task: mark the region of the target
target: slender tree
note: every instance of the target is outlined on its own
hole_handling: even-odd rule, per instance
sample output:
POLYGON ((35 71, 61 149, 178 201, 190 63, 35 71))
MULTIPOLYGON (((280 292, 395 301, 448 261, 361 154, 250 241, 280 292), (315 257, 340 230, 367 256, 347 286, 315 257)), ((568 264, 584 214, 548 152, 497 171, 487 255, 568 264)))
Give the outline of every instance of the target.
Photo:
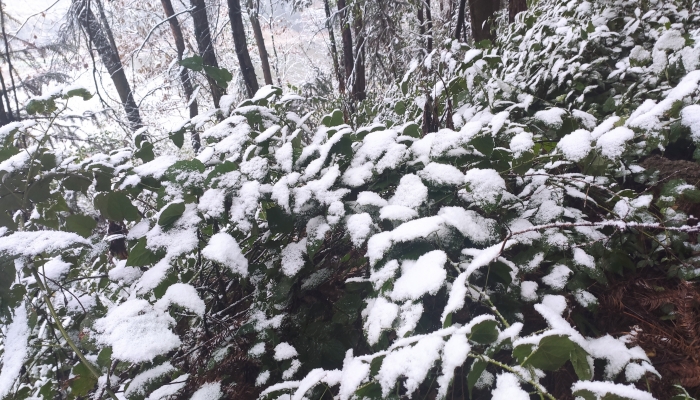
POLYGON ((263 73, 264 80, 266 85, 272 85, 273 83, 269 61, 269 56, 267 51, 259 19, 260 0, 256 0, 255 4, 253 4, 253 0, 248 0, 247 3, 249 17, 261 62, 261 66, 263 73))
POLYGON ((477 42, 487 39, 493 40, 492 23, 489 19, 500 9, 500 0, 469 0, 472 34, 474 41, 477 42))
POLYGON ((102 28, 99 21, 90 8, 90 0, 73 0, 72 6, 72 10, 77 18, 80 25, 87 35, 108 71, 112 79, 126 113, 131 129, 135 131, 142 127, 142 123, 138 107, 135 101, 118 53, 109 40, 102 28))
POLYGON ((427 51, 430 52, 432 51, 433 43, 433 31, 432 33, 433 27, 431 7, 431 0, 424 0, 425 7, 426 13, 426 19, 427 27, 426 31, 427 37, 427 51))
POLYGON ((458 9, 458 14, 455 32, 455 39, 459 40, 463 30, 465 21, 465 12, 467 0, 460 0, 460 3, 458 9))
MULTIPOLYGON (((160 0, 166 16, 168 20, 175 43, 177 51, 178 60, 182 60, 185 48, 184 36, 178 20, 175 16, 174 9, 170 0, 160 0)), ((180 67, 179 72, 180 78, 182 83, 186 98, 189 104, 189 115, 191 119, 198 114, 198 103, 196 98, 192 98, 194 90, 191 81, 189 72, 185 67, 180 67)), ((198 151, 201 146, 201 141, 198 133, 194 132, 192 136, 192 142, 194 150, 198 151)))
MULTIPOLYGON (((195 35, 199 52, 204 64, 218 68, 218 64, 212 41, 206 7, 205 0, 190 0, 190 4, 194 8, 191 13, 193 21, 195 35)), ((225 93, 225 88, 219 87, 213 78, 206 76, 212 95, 214 106, 218 108, 221 96, 225 93)))
POLYGON ((331 16, 329 0, 324 0, 324 9, 326 17, 326 27, 328 31, 329 35, 329 39, 334 70, 338 81, 339 87, 339 91, 341 94, 345 93, 345 81, 342 74, 339 66, 337 46, 331 16))
POLYGON ((359 1, 355 0, 354 5, 354 12, 353 25, 356 41, 356 46, 354 56, 354 73, 352 91, 352 96, 355 101, 363 101, 366 97, 366 85, 365 62, 365 44, 363 16, 359 1))
POLYGON ((353 57, 353 45, 352 34, 349 22, 347 6, 345 0, 337 0, 337 6, 340 17, 341 35, 342 43, 343 63, 345 74, 345 81, 347 85, 352 85, 352 78, 354 62, 353 57))
POLYGON ((259 87, 254 68, 247 47, 244 24, 242 20, 240 0, 228 0, 229 13, 235 49, 248 95, 251 97, 256 93, 259 87))
POLYGON ((526 0, 509 0, 508 6, 509 16, 509 23, 515 22, 515 18, 518 13, 522 12, 527 10, 527 4, 526 0))

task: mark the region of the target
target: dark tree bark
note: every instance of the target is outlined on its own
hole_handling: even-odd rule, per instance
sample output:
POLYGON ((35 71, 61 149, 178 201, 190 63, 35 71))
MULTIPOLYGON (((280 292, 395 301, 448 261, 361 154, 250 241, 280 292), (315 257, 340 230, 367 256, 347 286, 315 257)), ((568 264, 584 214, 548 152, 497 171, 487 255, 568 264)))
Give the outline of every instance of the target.
POLYGON ((365 43, 362 11, 357 0, 355 0, 353 27, 355 32, 356 44, 354 67, 354 77, 352 89, 352 96, 355 101, 363 101, 366 97, 366 85, 365 62, 365 50, 364 45, 365 43))
POLYGON ((489 39, 493 41, 494 37, 491 31, 492 25, 489 19, 497 12, 500 7, 500 0, 469 0, 470 12, 472 31, 472 36, 475 42, 478 42, 487 39, 489 39))
POLYGON ((269 61, 269 56, 266 47, 258 16, 259 12, 259 0, 257 0, 257 4, 253 4, 252 0, 248 0, 248 9, 249 17, 261 61, 261 65, 263 73, 264 79, 266 85, 272 85, 273 83, 269 61))
POLYGON ((455 32, 455 39, 459 40, 463 30, 465 21, 465 14, 466 4, 467 0, 460 0, 460 2, 458 10, 458 15, 456 27, 455 32))
POLYGON ((351 30, 349 22, 347 6, 345 0, 338 0, 337 5, 340 17, 341 34, 343 55, 343 63, 345 74, 345 81, 347 85, 352 84, 352 76, 354 67, 353 50, 353 43, 351 30))
POLYGON ((138 107, 135 101, 119 56, 104 33, 100 24, 94 13, 90 10, 88 1, 84 0, 73 0, 74 10, 81 26, 84 29, 108 71, 112 79, 126 113, 131 129, 135 131, 142 127, 142 123, 138 107))
MULTIPOLYGON (((182 61, 185 47, 184 37, 179 23, 177 17, 173 17, 175 14, 174 9, 170 0, 161 0, 164 11, 172 32, 176 47, 179 61, 182 61)), ((198 104, 197 100, 192 98, 194 90, 190 78, 189 71, 183 67, 179 67, 179 73, 185 94, 187 100, 189 104, 189 116, 192 118, 198 115, 198 104)), ((198 132, 192 131, 192 143, 194 151, 198 152, 201 147, 201 141, 198 132)))
POLYGON ((249 97, 253 97, 259 88, 257 79, 254 68, 247 47, 245 32, 241 12, 240 0, 228 0, 229 14, 235 49, 243 77, 249 97))
POLYGON ((527 4, 526 0, 509 0, 509 23, 515 22, 515 18, 518 13, 523 12, 527 10, 527 4))
MULTIPOLYGON (((177 17, 172 17, 175 13, 172 5, 171 0, 161 0, 162 5, 167 19, 170 18, 169 23, 176 47, 178 56, 178 60, 182 60, 185 49, 184 37, 179 23, 177 17)), ((186 68, 180 67, 179 73, 183 86, 187 101, 191 101, 189 109, 191 118, 198 115, 198 104, 196 99, 192 100, 192 96, 194 91, 190 78, 188 70, 186 68)))
POLYGON ((344 95, 345 91, 345 81, 339 66, 338 55, 337 47, 332 23, 330 9, 329 0, 324 0, 324 8, 326 16, 326 26, 329 34, 329 38, 332 58, 334 70, 338 81, 339 87, 339 92, 344 95))
POLYGON ((433 46, 432 27, 433 27, 431 9, 431 0, 425 0, 426 9, 427 31, 426 29, 427 39, 427 50, 429 54, 432 50, 433 46))
MULTIPOLYGON (((204 64, 218 68, 218 64, 211 37, 205 1, 203 0, 190 0, 191 5, 194 9, 191 13, 193 20, 194 30, 199 52, 204 64)), ((207 79, 212 95, 214 106, 218 109, 221 96, 225 93, 225 89, 218 86, 215 80, 208 76, 207 79)))

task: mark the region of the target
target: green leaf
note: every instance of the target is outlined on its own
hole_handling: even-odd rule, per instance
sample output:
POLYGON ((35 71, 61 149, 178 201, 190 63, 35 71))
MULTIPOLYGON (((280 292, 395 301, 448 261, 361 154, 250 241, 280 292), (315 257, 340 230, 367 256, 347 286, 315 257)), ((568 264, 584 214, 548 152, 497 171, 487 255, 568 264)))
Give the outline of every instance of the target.
POLYGON ((288 214, 282 210, 280 207, 274 206, 266 210, 267 219, 269 228, 272 233, 281 234, 287 234, 292 232, 294 228, 294 220, 293 216, 288 214))
POLYGON ((498 336, 498 330, 496 329, 497 323, 495 320, 486 320, 477 324, 472 327, 471 332, 469 339, 478 343, 483 344, 489 344, 497 340, 498 336))
POLYGON ((452 325, 452 322, 453 314, 451 311, 446 317, 444 322, 443 324, 443 328, 446 328, 452 325))
POLYGON ((570 359, 575 372, 580 380, 591 380, 593 377, 593 372, 591 369, 587 359, 588 354, 581 346, 576 343, 573 343, 573 348, 570 355, 570 359))
POLYGON ((493 137, 486 135, 481 135, 483 136, 478 136, 472 139, 470 143, 476 150, 485 155, 489 157, 492 153, 495 145, 494 142, 493 137))
POLYGON ((406 110, 406 106, 404 102, 402 101, 398 101, 394 107, 394 112, 399 115, 403 115, 404 114, 406 110))
POLYGON ((110 192, 108 193, 100 193, 95 196, 94 201, 94 207, 106 218, 115 221, 121 221, 125 220, 130 221, 137 221, 140 217, 138 210, 131 202, 129 198, 122 192, 110 192))
POLYGON ((202 71, 203 65, 203 58, 198 55, 194 55, 194 56, 183 59, 177 63, 184 67, 197 72, 202 71))
POLYGON ((97 224, 97 221, 93 218, 89 216, 77 214, 66 217, 66 229, 71 232, 74 232, 86 238, 90 236, 97 224))
POLYGON ((559 369, 564 363, 570 359, 570 354, 574 348, 573 343, 568 336, 558 335, 554 335, 545 337, 541 340, 537 348, 525 361, 522 365, 530 365, 536 368, 548 371, 553 371, 559 369))
POLYGON ((72 370, 73 374, 78 377, 71 382, 71 390, 73 395, 78 396, 84 396, 88 394, 93 388, 96 384, 97 380, 92 374, 88 368, 82 362, 75 366, 72 370))
POLYGON ((71 175, 67 177, 63 180, 63 186, 66 190, 77 191, 84 193, 86 193, 92 183, 91 179, 82 175, 76 175, 71 175))
POLYGON ((381 399, 382 397, 382 389, 380 384, 374 381, 366 384, 355 391, 356 398, 381 399))
POLYGON ((179 131, 172 133, 169 137, 178 148, 182 148, 182 147, 184 143, 184 130, 179 130, 179 131))
POLYGON ((97 363, 100 367, 104 368, 108 368, 110 366, 111 362, 112 352, 112 348, 110 347, 104 347, 99 353, 97 359, 97 363))
POLYGON ((420 128, 417 124, 413 123, 410 123, 404 126, 403 135, 404 135, 416 138, 420 138, 421 133, 421 129, 420 128))
POLYGON ((165 252, 161 251, 154 252, 146 247, 147 241, 145 237, 139 239, 137 243, 130 251, 126 262, 126 266, 133 266, 135 267, 148 266, 153 264, 160 260, 165 254, 165 252))
POLYGON ((330 114, 325 116, 324 116, 321 123, 327 127, 332 127, 342 125, 344 122, 344 118, 343 114, 340 110, 336 109, 330 114))
POLYGON ((28 190, 28 199, 36 203, 43 202, 47 200, 51 194, 50 185, 53 179, 47 178, 43 178, 45 179, 40 179, 32 184, 31 185, 28 190))
POLYGON ((467 376, 467 380, 469 396, 471 398, 473 398, 472 393, 474 387, 476 383, 479 379, 486 368, 488 364, 484 361, 479 359, 475 359, 471 366, 470 370, 467 376))
POLYGON ((532 353, 534 345, 532 344, 522 344, 517 346, 513 349, 512 354, 518 363, 518 364, 522 364, 532 353))
POLYGON ((86 101, 92 98, 93 96, 87 89, 83 88, 78 88, 70 90, 62 96, 64 99, 68 99, 72 97, 80 97, 84 100, 86 101))
POLYGON ((168 227, 175 223, 183 214, 185 210, 186 206, 183 202, 177 202, 169 205, 165 207, 165 208, 161 213, 158 220, 158 224, 163 227, 168 227))
POLYGON ((149 142, 143 141, 145 142, 141 142, 141 146, 138 150, 134 152, 134 156, 141 159, 145 163, 153 160, 155 157, 153 150, 153 144, 149 142))
POLYGON ((209 77, 213 78, 216 82, 216 84, 222 88, 227 88, 228 84, 233 78, 232 74, 228 70, 224 68, 219 68, 211 66, 205 65, 204 64, 203 68, 205 72, 209 77))

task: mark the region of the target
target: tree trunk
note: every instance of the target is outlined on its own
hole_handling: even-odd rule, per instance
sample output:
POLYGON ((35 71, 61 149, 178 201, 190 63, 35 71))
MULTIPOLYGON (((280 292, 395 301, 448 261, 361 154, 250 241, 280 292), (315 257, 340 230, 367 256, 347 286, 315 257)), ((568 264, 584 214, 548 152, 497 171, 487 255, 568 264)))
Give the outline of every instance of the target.
MULTIPOLYGON (((202 57, 204 65, 207 65, 218 68, 218 64, 211 37, 205 1, 203 0, 190 0, 191 5, 194 9, 191 13, 193 21, 195 35, 200 55, 202 57)), ((225 93, 225 89, 218 86, 215 80, 208 76, 207 79, 212 95, 214 106, 218 109, 221 96, 225 93)))
POLYGON ((80 24, 93 44, 109 73, 116 88, 130 124, 130 128, 135 131, 142 127, 142 123, 138 107, 135 102, 133 95, 118 54, 113 47, 103 31, 99 22, 89 7, 89 3, 85 0, 73 0, 77 17, 80 24))
MULTIPOLYGON (((166 18, 170 18, 169 23, 175 43, 178 55, 178 60, 182 60, 185 49, 185 44, 183 34, 179 23, 177 17, 172 17, 175 13, 172 5, 171 0, 161 0, 161 2, 165 12, 166 18)), ((186 98, 190 105, 189 109, 191 118, 198 115, 198 104, 196 99, 191 99, 194 91, 191 82, 188 70, 181 66, 179 72, 186 98)))
POLYGON ((458 15, 456 27, 455 32, 455 39, 459 40, 462 33, 462 29, 464 28, 465 18, 465 14, 466 4, 467 0, 460 0, 460 2, 458 10, 458 15))
POLYGON ((240 0, 228 0, 229 14, 235 49, 247 91, 249 97, 253 97, 259 88, 257 79, 254 68, 247 47, 245 32, 241 12, 240 0))
POLYGON ((341 94, 345 93, 345 82, 339 66, 338 55, 337 47, 332 23, 330 9, 329 0, 324 0, 324 8, 326 16, 326 27, 328 31, 334 70, 338 81, 339 87, 339 91, 341 94))
POLYGON ((432 27, 433 27, 431 9, 431 0, 425 0, 426 10, 426 16, 427 28, 426 32, 427 36, 427 50, 429 54, 432 50, 433 46, 432 27))
POLYGON ((472 31, 472 36, 475 42, 479 42, 486 39, 493 41, 495 38, 491 30, 493 24, 489 20, 498 10, 500 6, 500 0, 469 0, 472 31))
POLYGON ((343 62, 345 73, 345 81, 347 85, 351 85, 353 80, 352 79, 354 62, 353 57, 353 47, 352 34, 350 28, 348 16, 348 12, 345 0, 337 0, 337 5, 340 17, 341 34, 343 53, 343 62))
POLYGON ((354 77, 352 91, 352 96, 355 101, 363 101, 366 97, 365 54, 364 42, 365 43, 362 11, 357 0, 355 0, 354 9, 354 22, 353 26, 355 33, 356 43, 356 47, 354 65, 354 77))
POLYGON ((269 57, 267 52, 263 35, 258 17, 259 11, 259 0, 258 0, 255 8, 253 6, 252 0, 248 0, 248 9, 249 17, 261 61, 261 65, 263 73, 264 79, 266 85, 272 85, 273 83, 269 61, 269 57))
POLYGON ((509 23, 515 22, 515 18, 518 13, 523 12, 527 10, 527 4, 526 0, 509 0, 509 23))
MULTIPOLYGON (((161 0, 164 11, 172 32, 176 47, 179 61, 182 60, 185 49, 185 44, 183 34, 177 18, 172 16, 175 15, 174 9, 170 0, 161 0)), ((179 66, 179 74, 187 100, 189 104, 189 116, 192 118, 198 115, 198 103, 196 98, 192 98, 194 90, 190 78, 189 72, 186 68, 179 66)), ((201 147, 201 142, 198 131, 192 131, 192 143, 194 151, 198 152, 201 147)))

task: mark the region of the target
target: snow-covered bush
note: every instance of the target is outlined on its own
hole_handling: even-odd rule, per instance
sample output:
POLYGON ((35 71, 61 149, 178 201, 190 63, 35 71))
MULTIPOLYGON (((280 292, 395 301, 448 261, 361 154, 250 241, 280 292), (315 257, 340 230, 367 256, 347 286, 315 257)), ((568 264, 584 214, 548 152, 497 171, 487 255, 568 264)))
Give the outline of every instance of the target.
POLYGON ((617 398, 650 399, 646 383, 660 376, 638 339, 645 327, 626 333, 598 330, 591 321, 611 278, 654 268, 684 280, 698 277, 696 219, 682 211, 700 199, 695 183, 642 166, 649 155, 664 153, 686 158, 700 138, 700 44, 700 14, 679 2, 541 1, 505 31, 491 48, 471 49, 454 42, 414 65, 395 91, 399 94, 371 125, 352 128, 339 110, 321 117, 306 109, 305 99, 267 85, 252 99, 198 116, 169 137, 180 148, 187 134, 199 134, 204 146, 192 160, 154 152, 154 140, 143 131, 136 135, 133 147, 79 159, 53 135, 53 118, 78 90, 34 100, 27 107, 38 119, 2 127, 0 159, 0 293, 4 338, 0 397, 51 399, 56 395, 159 399, 175 395, 199 398, 392 398, 475 394, 500 399, 554 398, 555 378, 568 375, 565 393, 587 399, 617 398), (423 133, 427 82, 439 82, 428 90, 444 128, 423 133))

